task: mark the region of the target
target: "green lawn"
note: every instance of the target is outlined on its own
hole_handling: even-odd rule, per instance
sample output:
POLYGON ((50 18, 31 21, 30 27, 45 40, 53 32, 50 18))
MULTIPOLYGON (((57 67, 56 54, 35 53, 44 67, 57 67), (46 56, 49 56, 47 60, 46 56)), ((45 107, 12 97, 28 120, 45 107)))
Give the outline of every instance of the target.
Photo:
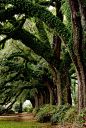
POLYGON ((0 118, 0 128, 55 128, 55 126, 52 126, 51 123, 40 123, 33 119, 31 119, 27 117, 2 117, 4 118, 0 118), (27 121, 22 121, 26 119, 27 119, 29 120, 27 121))
POLYGON ((12 121, 0 121, 0 128, 51 128, 53 127, 49 125, 51 124, 46 123, 48 124, 43 123, 45 124, 40 123, 42 124, 38 123, 29 121, 20 122, 12 121))

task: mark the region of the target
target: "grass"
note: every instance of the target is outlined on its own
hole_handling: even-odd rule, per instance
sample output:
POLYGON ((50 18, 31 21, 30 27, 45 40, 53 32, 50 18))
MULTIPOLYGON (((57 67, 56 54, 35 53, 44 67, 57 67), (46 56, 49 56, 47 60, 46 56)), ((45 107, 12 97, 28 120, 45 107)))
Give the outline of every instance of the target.
POLYGON ((0 128, 55 128, 55 126, 52 126, 51 123, 40 123, 33 119, 31 115, 30 116, 18 117, 4 117, 0 118, 0 128))
POLYGON ((20 122, 12 121, 0 121, 0 128, 45 128, 43 127, 47 128, 45 127, 52 128, 52 125, 51 127, 48 123, 46 124, 47 123, 41 124, 37 123, 32 121, 33 122, 29 121, 31 122, 27 121, 20 122))

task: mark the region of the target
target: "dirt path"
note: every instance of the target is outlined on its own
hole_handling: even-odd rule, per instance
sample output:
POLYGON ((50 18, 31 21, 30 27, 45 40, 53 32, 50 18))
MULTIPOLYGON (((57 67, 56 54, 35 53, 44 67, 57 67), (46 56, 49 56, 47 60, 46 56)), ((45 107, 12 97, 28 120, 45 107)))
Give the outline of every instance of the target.
MULTIPOLYGON (((0 116, 1 119, 2 117, 2 121, 15 121, 19 122, 26 121, 36 122, 36 121, 33 116, 32 114, 16 114, 14 115, 4 115, 0 116), (4 119, 4 117, 5 117, 5 118, 4 119)), ((52 126, 51 124, 51 128, 69 128, 67 127, 58 125, 54 125, 52 126)), ((41 122, 40 125, 42 124, 41 122)), ((47 128, 48 128, 48 127, 47 126, 47 128)))
MULTIPOLYGON (((14 115, 4 115, 0 116, 0 118, 3 118, 6 117, 6 121, 7 120, 10 121, 8 120, 13 121, 28 121, 32 120, 30 121, 35 120, 33 116, 34 115, 28 114, 16 114, 14 115), (14 117, 14 118, 13 119, 13 117, 14 117)), ((4 119, 2 119, 2 120, 3 120, 4 119)))

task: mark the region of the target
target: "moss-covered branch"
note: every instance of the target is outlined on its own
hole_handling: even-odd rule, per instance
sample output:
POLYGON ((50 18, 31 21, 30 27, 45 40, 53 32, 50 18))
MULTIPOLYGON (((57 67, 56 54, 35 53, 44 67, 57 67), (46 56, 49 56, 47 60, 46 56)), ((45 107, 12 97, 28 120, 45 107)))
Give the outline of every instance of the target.
POLYGON ((34 57, 27 55, 29 54, 22 54, 22 52, 16 52, 14 53, 13 53, 6 59, 10 60, 14 58, 15 57, 20 57, 24 58, 27 62, 37 63, 37 60, 33 58, 34 57))
POLYGON ((43 22, 39 19, 36 18, 35 23, 36 21, 36 28, 37 26, 39 36, 41 40, 42 41, 47 45, 50 47, 50 45, 48 37, 44 27, 43 22))
POLYGON ((11 38, 13 34, 14 35, 19 29, 21 29, 26 19, 24 17, 20 23, 19 21, 19 25, 11 30, 10 33, 8 33, 6 37, 2 40, 0 41, 0 45, 3 44, 2 48, 4 48, 5 41, 11 38))
POLYGON ((33 17, 37 17, 47 24, 47 25, 53 29, 58 33, 62 40, 67 42, 68 44, 70 37, 71 39, 71 35, 70 33, 65 26, 58 17, 54 16, 51 12, 47 10, 43 7, 39 6, 41 5, 30 3, 32 2, 26 2, 22 0, 14 0, 16 1, 12 0, 0 0, 0 2, 6 2, 8 4, 12 4, 18 7, 19 8, 21 9, 19 10, 25 11, 23 12, 31 16, 31 17, 35 16, 33 17))
POLYGON ((2 88, 3 89, 6 84, 16 79, 16 77, 18 77, 20 73, 19 71, 17 74, 16 72, 16 75, 7 80, 3 83, 1 84, 0 89, 2 88))
POLYGON ((35 53, 36 53, 41 56, 49 63, 50 63, 56 67, 58 66, 58 64, 57 59, 53 57, 53 49, 52 49, 48 46, 42 42, 36 37, 34 35, 23 29, 16 31, 13 36, 13 33, 11 37, 14 39, 19 40, 19 38, 22 42, 23 43, 28 47, 29 47, 35 51, 35 53))

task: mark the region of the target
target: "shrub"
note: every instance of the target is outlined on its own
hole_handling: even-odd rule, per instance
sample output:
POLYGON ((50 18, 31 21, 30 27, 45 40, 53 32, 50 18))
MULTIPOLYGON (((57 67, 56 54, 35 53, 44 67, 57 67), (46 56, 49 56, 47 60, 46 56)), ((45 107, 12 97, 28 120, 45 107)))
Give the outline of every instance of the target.
POLYGON ((52 114, 53 116, 53 112, 55 112, 56 108, 56 106, 47 104, 43 107, 41 107, 35 118, 37 121, 44 122, 50 121, 52 114))
POLYGON ((80 114, 77 119, 77 124, 83 127, 86 127, 86 110, 82 110, 80 114))
POLYGON ((67 110, 65 114, 63 123, 66 124, 66 123, 69 124, 73 124, 73 123, 76 119, 77 115, 77 111, 76 107, 71 107, 71 108, 67 110))
POLYGON ((60 122, 60 124, 63 120, 66 112, 71 106, 68 104, 63 105, 59 106, 59 107, 55 113, 51 118, 52 125, 56 124, 60 122))
POLYGON ((14 107, 14 109, 17 113, 19 110, 20 104, 18 103, 16 103, 14 107))
POLYGON ((25 112, 29 112, 29 106, 28 108, 27 106, 23 108, 24 113, 25 112))
POLYGON ((41 108, 34 108, 32 112, 33 116, 35 117, 38 112, 40 109, 41 108))

